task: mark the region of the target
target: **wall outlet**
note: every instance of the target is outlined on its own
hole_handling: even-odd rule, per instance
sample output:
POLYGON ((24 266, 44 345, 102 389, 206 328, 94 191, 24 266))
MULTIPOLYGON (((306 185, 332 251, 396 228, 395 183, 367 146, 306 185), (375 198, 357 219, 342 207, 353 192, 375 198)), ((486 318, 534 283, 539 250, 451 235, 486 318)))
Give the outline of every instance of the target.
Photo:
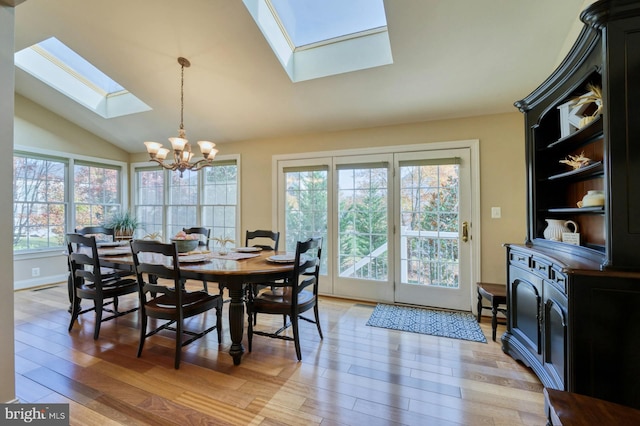
POLYGON ((40 269, 39 267, 35 267, 33 268, 32 269, 32 277, 36 277, 40 276, 40 269))

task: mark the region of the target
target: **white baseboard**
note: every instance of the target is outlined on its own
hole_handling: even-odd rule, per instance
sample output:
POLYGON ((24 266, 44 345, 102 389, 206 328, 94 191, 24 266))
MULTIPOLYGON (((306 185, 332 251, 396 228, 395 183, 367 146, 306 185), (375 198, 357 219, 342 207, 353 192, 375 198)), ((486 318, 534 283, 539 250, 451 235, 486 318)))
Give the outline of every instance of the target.
POLYGON ((69 274, 58 274, 60 275, 45 276, 24 280, 14 282, 14 290, 20 290, 35 287, 39 287, 45 285, 53 284, 57 284, 61 282, 66 282, 69 274))

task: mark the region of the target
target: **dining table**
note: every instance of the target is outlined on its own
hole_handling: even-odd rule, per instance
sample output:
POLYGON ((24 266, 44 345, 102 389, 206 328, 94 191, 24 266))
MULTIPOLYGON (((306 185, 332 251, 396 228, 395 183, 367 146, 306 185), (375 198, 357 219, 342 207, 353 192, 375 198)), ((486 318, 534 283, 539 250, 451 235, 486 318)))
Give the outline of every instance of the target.
MULTIPOLYGON (((235 365, 239 365, 244 351, 243 341, 245 308, 244 304, 245 288, 251 284, 269 282, 289 278, 293 271, 293 263, 292 256, 284 252, 277 252, 269 250, 239 251, 231 250, 222 254, 216 251, 204 252, 191 252, 179 257, 179 262, 181 275, 183 279, 205 280, 212 283, 217 282, 220 288, 227 288, 229 295, 229 321, 230 335, 232 343, 229 352, 235 365)), ((118 247, 98 248, 101 266, 133 270, 133 258, 128 244, 118 247)))

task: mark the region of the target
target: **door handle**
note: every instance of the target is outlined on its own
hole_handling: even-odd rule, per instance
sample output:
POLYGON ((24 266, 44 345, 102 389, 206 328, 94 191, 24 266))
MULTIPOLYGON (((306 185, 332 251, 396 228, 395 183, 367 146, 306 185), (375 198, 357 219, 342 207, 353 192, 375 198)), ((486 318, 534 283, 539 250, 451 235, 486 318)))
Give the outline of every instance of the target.
POLYGON ((468 231, 469 223, 466 221, 465 220, 462 224, 462 241, 464 242, 468 242, 469 238, 468 231))

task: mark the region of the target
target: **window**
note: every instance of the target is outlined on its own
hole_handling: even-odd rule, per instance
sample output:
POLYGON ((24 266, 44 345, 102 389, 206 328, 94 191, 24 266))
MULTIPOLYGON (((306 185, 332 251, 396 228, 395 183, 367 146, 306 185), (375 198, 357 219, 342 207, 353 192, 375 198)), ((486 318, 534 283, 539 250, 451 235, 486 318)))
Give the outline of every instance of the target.
POLYGON ((102 167, 97 165, 83 164, 76 163, 74 166, 74 187, 75 223, 75 228, 94 225, 103 225, 105 220, 120 210, 121 201, 120 190, 120 174, 118 169, 102 167))
POLYGON ((211 236, 235 238, 236 230, 237 226, 236 219, 238 212, 237 208, 238 184, 237 165, 233 162, 225 163, 219 162, 216 166, 204 169, 203 196, 202 204, 203 214, 203 223, 209 224, 213 224, 211 236))
POLYGON ((375 67, 393 63, 390 41, 387 26, 383 0, 295 0, 243 0, 243 2, 291 80, 297 82, 375 67))
POLYGON ((151 108, 70 48, 53 36, 20 51, 15 54, 15 65, 71 99, 104 118, 108 119, 121 116, 150 110, 151 108))
POLYGON ((148 168, 150 169, 138 169, 135 173, 135 194, 136 200, 135 204, 136 212, 136 217, 141 221, 143 230, 145 234, 157 233, 161 234, 163 229, 164 190, 165 172, 160 169, 148 168))
POLYGON ((387 24, 383 0, 351 0, 346 2, 342 0, 293 1, 285 0, 268 0, 283 26, 287 36, 295 48, 345 37, 356 37, 358 34, 378 28, 384 28, 387 24))
POLYGON ((144 234, 159 234, 164 238, 171 237, 184 228, 199 226, 211 228, 211 236, 237 238, 238 196, 238 169, 237 160, 216 161, 214 166, 205 168, 198 172, 185 171, 182 178, 178 173, 167 171, 154 167, 140 167, 135 170, 135 206, 137 218, 141 221, 144 234))
POLYGON ((13 184, 14 202, 14 238, 13 245, 15 250, 28 250, 62 246, 64 242, 66 216, 67 210, 66 187, 67 163, 60 160, 14 156, 14 180, 13 184))
POLYGON ((63 247, 65 234, 79 227, 103 224, 110 214, 122 210, 122 187, 121 166, 78 160, 72 157, 63 158, 59 155, 40 154, 15 151, 13 159, 14 167, 13 182, 14 212, 13 251, 22 252, 59 248, 63 247))
POLYGON ((182 176, 178 173, 172 172, 168 174, 169 178, 167 179, 168 187, 167 223, 168 231, 167 236, 173 236, 184 228, 188 228, 194 226, 198 223, 198 172, 194 172, 189 170, 185 170, 182 176))

